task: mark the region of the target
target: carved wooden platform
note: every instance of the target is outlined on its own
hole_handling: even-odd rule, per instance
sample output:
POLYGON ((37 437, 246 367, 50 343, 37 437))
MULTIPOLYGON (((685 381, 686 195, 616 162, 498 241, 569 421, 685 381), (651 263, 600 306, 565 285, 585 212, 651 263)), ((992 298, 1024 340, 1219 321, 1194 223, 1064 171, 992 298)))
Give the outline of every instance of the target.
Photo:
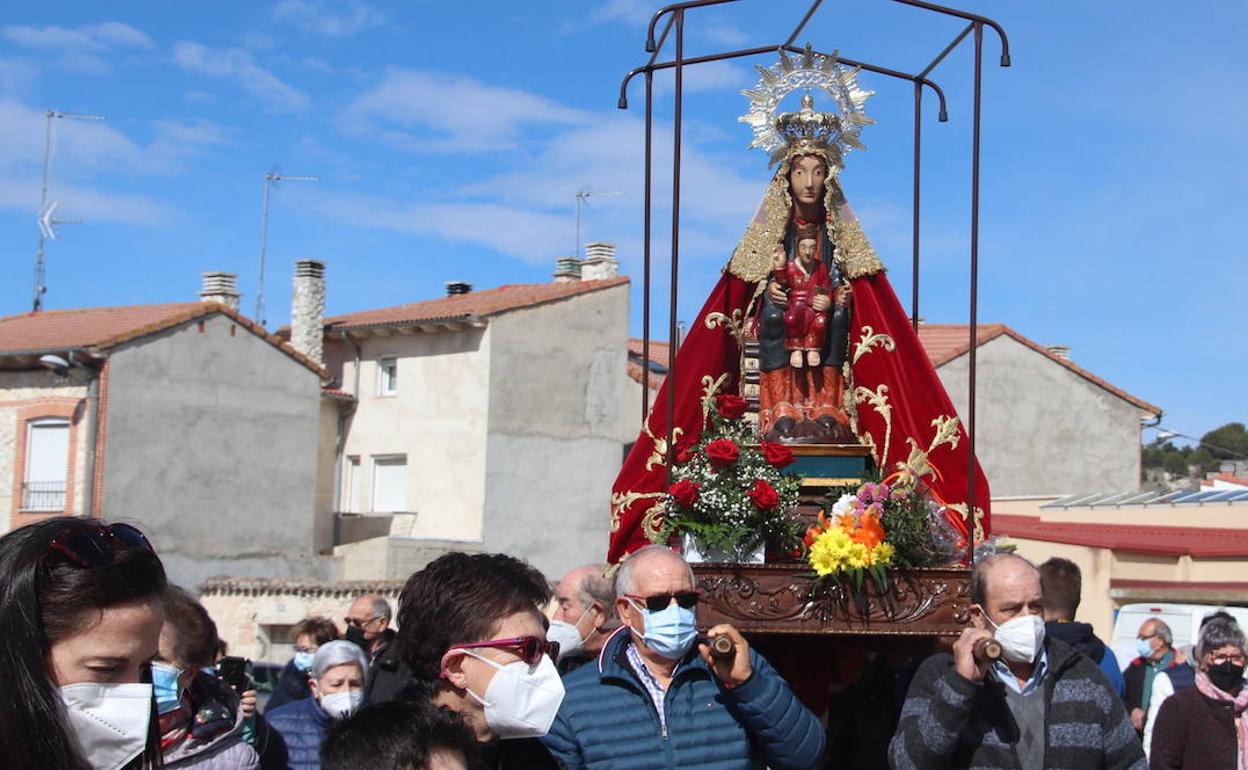
POLYGON ((804 563, 752 565, 705 563, 693 565, 697 587, 702 595, 698 611, 699 626, 707 627, 728 622, 744 632, 764 634, 814 635, 957 636, 969 622, 969 568, 932 568, 890 572, 892 583, 884 596, 868 581, 859 597, 842 589, 825 592, 813 600, 809 596, 812 574, 804 563))

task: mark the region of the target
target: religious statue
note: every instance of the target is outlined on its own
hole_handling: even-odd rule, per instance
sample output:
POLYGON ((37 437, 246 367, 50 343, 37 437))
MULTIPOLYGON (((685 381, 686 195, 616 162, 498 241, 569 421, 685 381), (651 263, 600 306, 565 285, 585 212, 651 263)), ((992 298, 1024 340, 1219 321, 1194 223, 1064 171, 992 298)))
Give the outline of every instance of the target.
POLYGON ((761 440, 815 445, 804 451, 836 454, 839 445, 862 445, 883 475, 902 473, 918 479, 955 514, 951 524, 967 542, 981 540, 988 525, 988 484, 968 454, 966 436, 953 406, 887 278, 884 268, 848 205, 838 177, 848 151, 864 148, 858 134, 871 120, 863 110, 871 93, 857 84, 858 73, 809 48, 798 58, 781 51, 779 64, 759 69, 760 83, 742 93, 750 99, 750 110, 741 118, 755 133, 751 146, 767 150, 776 169, 758 209, 678 351, 674 377, 664 382, 613 488, 609 561, 614 562, 659 535, 670 462, 677 462, 707 423, 706 409, 716 395, 733 395, 755 410, 761 440), (783 98, 794 91, 804 91, 799 110, 777 114, 783 98), (813 92, 830 97, 836 112, 816 111, 813 92), (975 469, 975 502, 966 501, 968 472, 975 469))

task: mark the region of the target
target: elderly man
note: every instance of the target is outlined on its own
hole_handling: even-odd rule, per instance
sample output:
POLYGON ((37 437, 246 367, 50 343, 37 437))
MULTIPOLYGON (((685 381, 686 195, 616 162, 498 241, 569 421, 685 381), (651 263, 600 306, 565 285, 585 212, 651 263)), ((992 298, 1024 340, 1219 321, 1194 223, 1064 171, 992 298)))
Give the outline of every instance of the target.
POLYGON ((1136 646, 1138 657, 1132 660, 1124 672, 1125 692, 1125 701, 1133 727, 1142 736, 1145 730, 1146 716, 1149 710, 1154 680, 1159 673, 1185 663, 1174 648, 1172 631, 1166 623, 1158 618, 1150 618, 1142 623, 1137 633, 1136 646))
POLYGON ((395 631, 389 627, 392 614, 389 602, 380 594, 362 594, 352 602, 344 619, 346 626, 345 639, 362 647, 370 664, 364 690, 365 703, 374 704, 409 697, 413 682, 410 671, 403 663, 395 631))
POLYGON ((558 584, 555 594, 558 607, 547 631, 547 638, 560 644, 558 669, 565 675, 586 662, 597 657, 605 640, 619 623, 615 622, 613 585, 604 576, 607 566, 602 564, 592 564, 578 567, 569 572, 558 584))
POLYGON ((699 641, 695 624, 698 597, 689 565, 669 548, 656 545, 639 549, 624 561, 616 577, 616 608, 623 625, 606 643, 597 662, 577 669, 565 678, 566 698, 544 743, 567 770, 604 770, 621 767, 637 770, 696 767, 703 770, 768 766, 774 770, 818 768, 826 739, 818 720, 799 702, 782 679, 731 625, 719 625, 708 630, 711 636, 725 635, 734 645, 729 657, 713 658, 708 645, 699 641))
POLYGON ((1145 770, 1145 759, 1122 704, 1095 663, 1060 640, 1045 636, 1040 573, 1029 561, 1012 554, 997 554, 975 564, 970 589, 972 627, 965 628, 950 653, 937 654, 923 663, 912 682, 889 753, 894 770, 1022 768, 1092 768, 1145 770), (977 643, 994 636, 1003 649, 1003 659, 994 663, 976 654, 977 643))

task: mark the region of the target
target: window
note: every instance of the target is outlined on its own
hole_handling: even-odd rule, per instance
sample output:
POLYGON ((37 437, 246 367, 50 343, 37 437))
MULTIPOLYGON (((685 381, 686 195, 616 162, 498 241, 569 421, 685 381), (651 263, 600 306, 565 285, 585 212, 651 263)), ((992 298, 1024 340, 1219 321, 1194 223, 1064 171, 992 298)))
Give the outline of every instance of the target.
POLYGON ((69 421, 61 419, 43 419, 29 423, 27 439, 25 475, 22 498, 22 509, 28 511, 63 511, 65 507, 69 457, 69 421))
POLYGON ((291 633, 294 628, 293 624, 264 624, 259 626, 258 640, 263 648, 261 658, 266 661, 281 662, 290 660, 294 654, 295 639, 291 638, 291 633))
POLYGON ((373 461, 373 483, 372 512, 377 513, 392 513, 406 511, 406 455, 397 456, 374 456, 373 461))
POLYGON ((379 381, 379 395, 386 396, 395 395, 397 392, 397 359, 393 357, 379 359, 378 363, 379 381))
POLYGON ((344 487, 341 499, 342 505, 341 512, 359 513, 358 492, 360 458, 356 456, 347 456, 344 477, 344 487))

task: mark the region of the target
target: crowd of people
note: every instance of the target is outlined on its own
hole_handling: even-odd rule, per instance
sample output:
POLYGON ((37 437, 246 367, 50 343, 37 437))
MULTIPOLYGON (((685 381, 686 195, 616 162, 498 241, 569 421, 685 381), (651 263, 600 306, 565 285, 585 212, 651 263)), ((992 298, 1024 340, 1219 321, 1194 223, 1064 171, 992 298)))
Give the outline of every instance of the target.
POLYGON ((357 596, 345 613, 345 630, 326 618, 306 618, 291 630, 294 652, 262 713, 237 658, 222 657, 222 644, 211 616, 189 591, 168 582, 162 562, 142 532, 128 524, 55 517, 0 536, 0 671, 0 765, 16 769, 135 770, 150 768, 384 770, 642 770, 668 768, 801 770, 828 767, 957 768, 1165 768, 1242 770, 1248 766, 1248 701, 1244 633, 1225 611, 1206 617, 1194 646, 1181 650, 1165 622, 1152 617, 1138 629, 1138 656, 1121 669, 1112 651, 1076 616, 1081 588, 1078 567, 1058 558, 1037 566, 1008 552, 977 560, 970 579, 970 623, 948 651, 911 665, 900 712, 875 765, 828 742, 832 733, 737 629, 724 623, 699 632, 694 572, 677 552, 657 544, 633 552, 609 578, 604 565, 577 567, 554 586, 528 563, 508 555, 447 553, 409 577, 399 598, 396 630, 389 601, 378 595, 357 596), (986 640, 995 640, 1000 656, 984 654, 986 640))

